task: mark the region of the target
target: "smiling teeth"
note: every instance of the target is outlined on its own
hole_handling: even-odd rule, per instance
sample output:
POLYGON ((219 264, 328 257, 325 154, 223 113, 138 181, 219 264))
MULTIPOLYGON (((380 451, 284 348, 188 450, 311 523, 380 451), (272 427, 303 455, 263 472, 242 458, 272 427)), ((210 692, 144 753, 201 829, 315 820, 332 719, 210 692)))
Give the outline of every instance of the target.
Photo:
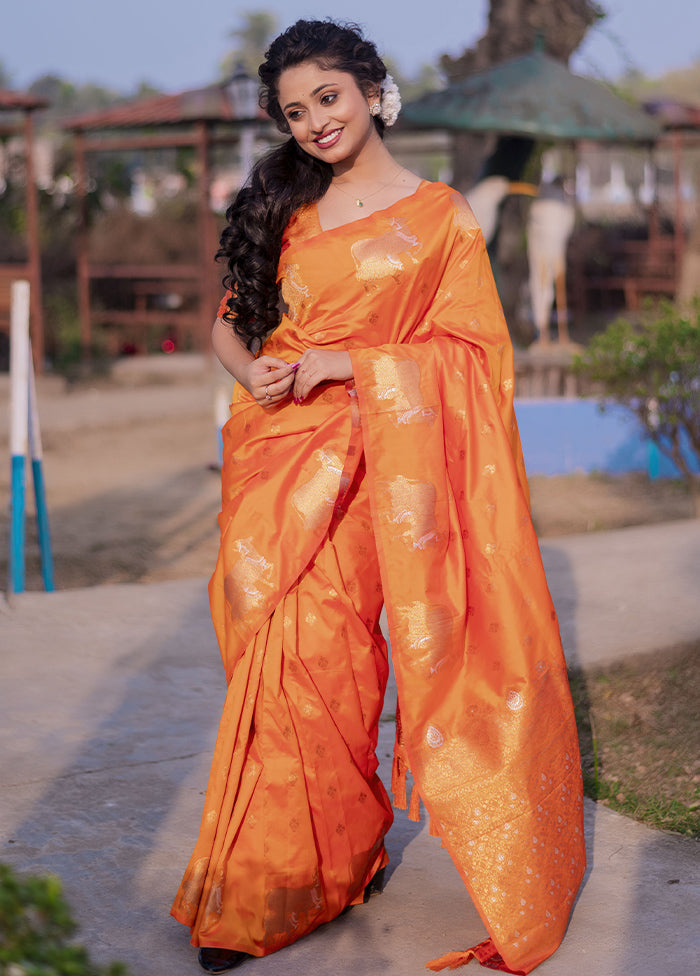
POLYGON ((336 136, 339 130, 334 130, 326 136, 322 137, 317 140, 317 143, 323 145, 333 140, 336 136))

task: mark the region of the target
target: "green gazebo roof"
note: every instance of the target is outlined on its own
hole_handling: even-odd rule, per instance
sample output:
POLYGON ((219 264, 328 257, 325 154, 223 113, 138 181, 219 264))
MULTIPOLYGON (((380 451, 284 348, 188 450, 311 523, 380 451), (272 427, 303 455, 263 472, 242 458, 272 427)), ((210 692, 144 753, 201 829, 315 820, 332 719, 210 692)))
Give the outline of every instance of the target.
POLYGON ((662 131, 657 122, 644 112, 613 93, 601 83, 572 74, 566 66, 538 49, 528 54, 451 84, 444 90, 428 94, 406 105, 401 118, 412 126, 423 128, 444 128, 519 135, 543 139, 570 140, 586 139, 616 141, 654 141, 662 131))

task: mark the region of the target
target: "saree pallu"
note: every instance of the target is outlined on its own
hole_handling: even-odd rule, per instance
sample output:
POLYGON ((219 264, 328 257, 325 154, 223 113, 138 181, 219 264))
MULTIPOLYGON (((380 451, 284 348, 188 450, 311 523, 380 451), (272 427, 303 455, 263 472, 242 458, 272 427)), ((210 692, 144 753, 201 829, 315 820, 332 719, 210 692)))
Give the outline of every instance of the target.
POLYGON ((308 346, 349 350, 355 380, 316 388, 300 407, 288 402, 265 412, 238 388, 225 429, 221 549, 210 587, 212 614, 229 683, 198 842, 172 912, 192 929, 192 944, 228 947, 260 956, 287 944, 362 898, 364 887, 386 860, 383 838, 391 822, 390 804, 376 773, 377 726, 387 675, 386 647, 376 624, 383 600, 386 605, 399 708, 392 788, 398 806, 406 804, 406 770, 413 775, 412 816, 421 798, 488 929, 486 942, 428 964, 437 969, 477 959, 490 968, 525 974, 556 950, 584 870, 581 781, 576 732, 556 620, 529 515, 526 482, 513 408, 512 352, 480 231, 463 197, 442 184, 426 184, 394 206, 332 231, 322 232, 314 206, 295 214, 285 234, 278 276, 287 312, 263 351, 292 362, 308 346))

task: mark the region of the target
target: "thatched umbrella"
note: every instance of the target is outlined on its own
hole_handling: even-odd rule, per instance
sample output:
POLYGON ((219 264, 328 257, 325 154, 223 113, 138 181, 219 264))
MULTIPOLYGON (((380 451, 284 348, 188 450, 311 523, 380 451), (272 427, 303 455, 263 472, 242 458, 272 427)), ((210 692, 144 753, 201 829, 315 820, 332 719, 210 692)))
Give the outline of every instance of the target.
POLYGON ((573 74, 565 65, 546 54, 540 44, 534 51, 453 83, 443 90, 429 93, 406 105, 402 113, 403 123, 418 128, 442 128, 517 135, 536 139, 559 140, 587 140, 653 142, 660 134, 660 126, 648 114, 616 95, 601 83, 573 74))
MULTIPOLYGON (((546 54, 541 39, 532 52, 452 83, 444 90, 430 93, 408 104, 402 114, 403 124, 417 128, 433 128, 498 134, 511 137, 513 148, 527 146, 530 140, 638 142, 654 143, 662 129, 650 115, 616 95, 601 83, 575 75, 561 62, 546 54)), ((556 284, 557 304, 560 338, 567 338, 564 278, 566 243, 573 227, 573 208, 561 200, 537 200, 531 205, 527 228, 530 283, 537 334, 545 341, 553 290, 556 284)), ((484 226, 495 224, 500 203, 512 185, 507 177, 490 175, 467 194, 484 226), (478 211, 483 203, 484 215, 478 211)))

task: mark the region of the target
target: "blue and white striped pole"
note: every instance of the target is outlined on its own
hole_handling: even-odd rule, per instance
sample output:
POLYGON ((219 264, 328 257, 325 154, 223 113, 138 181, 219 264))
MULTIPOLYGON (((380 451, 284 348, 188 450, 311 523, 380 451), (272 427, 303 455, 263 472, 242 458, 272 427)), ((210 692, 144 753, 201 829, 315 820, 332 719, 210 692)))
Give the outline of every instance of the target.
POLYGON ((36 391, 36 385, 31 353, 31 342, 29 342, 29 442, 32 468, 38 536, 41 557, 42 575, 45 591, 54 592, 54 582, 53 563, 43 469, 43 454, 36 391))
POLYGON ((10 438, 11 472, 9 587, 10 593, 23 593, 25 586, 25 496, 26 474, 25 469, 28 445, 29 383, 29 282, 17 281, 12 283, 11 296, 10 364, 10 438))

